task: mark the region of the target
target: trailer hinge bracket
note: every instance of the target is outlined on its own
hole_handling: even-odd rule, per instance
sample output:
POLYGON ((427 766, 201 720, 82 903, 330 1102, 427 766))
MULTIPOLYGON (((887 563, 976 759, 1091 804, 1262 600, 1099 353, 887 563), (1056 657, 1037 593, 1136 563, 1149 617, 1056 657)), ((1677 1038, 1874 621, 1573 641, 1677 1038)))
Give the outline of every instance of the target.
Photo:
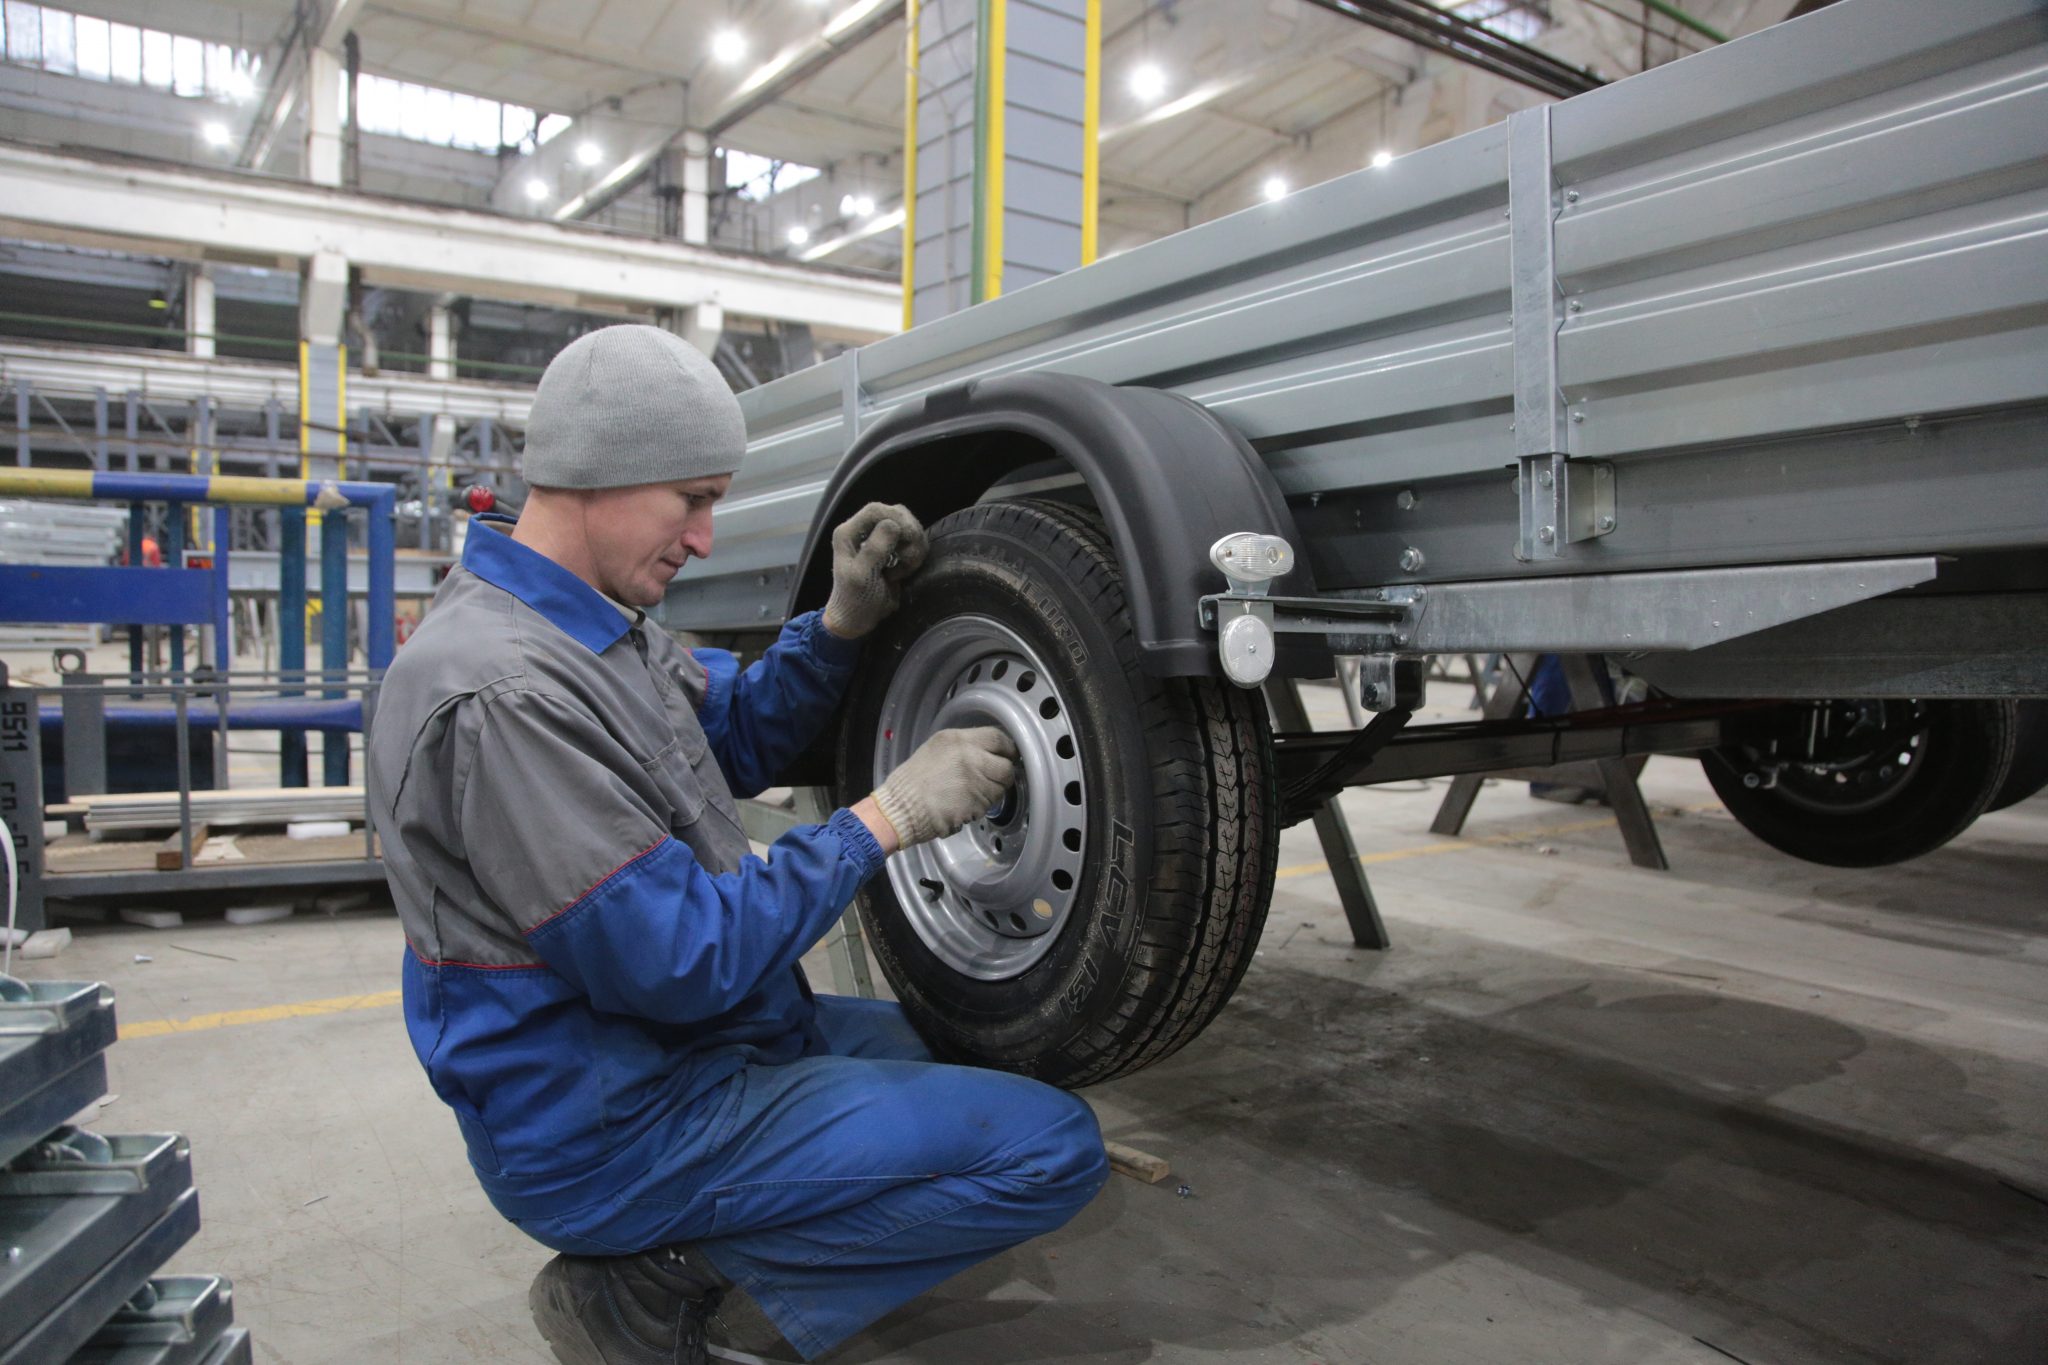
POLYGON ((1519 501, 1519 537, 1515 556, 1524 562, 1558 557, 1563 547, 1611 534, 1617 527, 1616 472, 1612 462, 1572 458, 1555 453, 1521 457, 1515 484, 1519 501))

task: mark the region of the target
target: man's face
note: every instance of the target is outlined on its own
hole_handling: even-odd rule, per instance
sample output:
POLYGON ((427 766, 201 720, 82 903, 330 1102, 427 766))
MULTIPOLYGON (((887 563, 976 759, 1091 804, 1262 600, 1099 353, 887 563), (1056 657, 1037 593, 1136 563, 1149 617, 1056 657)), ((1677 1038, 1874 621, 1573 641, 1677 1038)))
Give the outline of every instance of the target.
POLYGON ((600 590, 627 605, 645 608, 660 603, 671 580, 689 558, 707 558, 712 548, 712 507, 728 492, 731 474, 675 482, 592 491, 585 505, 587 539, 600 590))

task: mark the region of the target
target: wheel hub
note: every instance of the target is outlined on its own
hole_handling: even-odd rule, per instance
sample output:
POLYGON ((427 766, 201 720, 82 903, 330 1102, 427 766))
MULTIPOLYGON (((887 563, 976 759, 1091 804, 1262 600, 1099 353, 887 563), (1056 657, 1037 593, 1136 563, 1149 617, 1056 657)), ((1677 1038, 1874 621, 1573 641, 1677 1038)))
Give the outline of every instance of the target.
POLYGON ((1917 701, 1883 702, 1838 701, 1817 704, 1807 710, 1800 730, 1770 744, 1763 753, 1752 751, 1745 785, 1773 785, 1787 802, 1820 812, 1843 814, 1878 807, 1894 797, 1918 772, 1924 761, 1928 725, 1924 704, 1917 701))
POLYGON ((1019 780, 1000 802, 956 833, 897 853, 887 865, 896 900, 924 944, 952 968, 978 980, 1003 980, 1021 974, 1046 954, 1073 909, 1085 850, 1089 799, 1071 709, 1034 649, 1008 627, 988 616, 951 617, 921 637, 905 654, 883 698, 875 748, 876 774, 889 774, 932 734, 942 729, 994 725, 1002 728, 1019 749, 1019 780))

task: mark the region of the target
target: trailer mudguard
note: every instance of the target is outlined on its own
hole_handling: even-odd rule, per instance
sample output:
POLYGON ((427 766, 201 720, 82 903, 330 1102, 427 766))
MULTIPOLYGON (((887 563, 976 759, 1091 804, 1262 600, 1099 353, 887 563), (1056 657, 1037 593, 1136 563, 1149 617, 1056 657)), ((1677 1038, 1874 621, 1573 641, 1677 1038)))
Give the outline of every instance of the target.
POLYGON ((789 615, 822 605, 830 591, 831 530, 869 500, 904 504, 927 523, 972 503, 1016 470, 1057 461, 1079 474, 1105 520, 1119 557, 1144 668, 1156 676, 1206 676, 1220 673, 1213 636, 1199 625, 1197 600, 1226 586, 1207 556, 1217 538, 1239 530, 1281 535, 1297 546, 1297 568, 1274 584, 1276 594, 1312 593, 1313 584, 1302 560, 1298 530, 1276 482, 1244 437, 1201 405, 1160 389, 1113 386, 1077 375, 1037 373, 970 381, 893 409, 859 437, 826 487, 799 566, 789 615))

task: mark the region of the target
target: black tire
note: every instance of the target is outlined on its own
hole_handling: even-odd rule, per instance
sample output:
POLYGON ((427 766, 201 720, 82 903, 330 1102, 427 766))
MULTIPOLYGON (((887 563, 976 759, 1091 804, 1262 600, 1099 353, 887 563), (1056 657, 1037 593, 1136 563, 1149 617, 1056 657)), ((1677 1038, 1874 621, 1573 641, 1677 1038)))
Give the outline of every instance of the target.
POLYGON ((1987 812, 2001 810, 2028 799, 2048 787, 2048 700, 2030 699, 2016 702, 2016 726, 2013 758, 2005 779, 1986 807, 1987 812))
POLYGON ((1984 812, 2004 781, 2012 759, 2016 726, 2015 705, 2008 701, 1931 700, 1899 702, 1820 702, 1788 708, 1781 738, 1711 751, 1701 756, 1706 775, 1729 812, 1753 834, 1784 853, 1831 867, 1872 867, 1907 861, 1945 845, 1984 812), (1830 709, 1838 719, 1845 714, 1874 717, 1856 737, 1812 750, 1807 739, 1813 707, 1830 709), (1776 785, 1747 786, 1744 775, 1759 775, 1776 766, 1776 785))
MULTIPOLYGON (((871 947, 914 1025, 943 1058, 1010 1070, 1068 1087, 1101 1081, 1156 1063, 1192 1040, 1222 1008, 1252 958, 1272 892, 1278 837, 1270 728, 1260 696, 1216 680, 1150 677, 1141 669, 1118 565, 1098 515, 1066 504, 1034 500, 987 503, 952 514, 931 527, 931 554, 898 612, 873 639, 848 697, 837 753, 838 793, 849 801, 874 787, 879 721, 906 652, 941 626, 996 620, 1034 650, 1065 706, 1075 746, 1061 749, 1087 788, 1085 844, 1063 917, 1034 962, 1006 979, 976 979, 938 955, 906 913, 889 875, 874 877, 858 900, 871 947)), ((915 662, 902 687, 917 687, 915 662)))

